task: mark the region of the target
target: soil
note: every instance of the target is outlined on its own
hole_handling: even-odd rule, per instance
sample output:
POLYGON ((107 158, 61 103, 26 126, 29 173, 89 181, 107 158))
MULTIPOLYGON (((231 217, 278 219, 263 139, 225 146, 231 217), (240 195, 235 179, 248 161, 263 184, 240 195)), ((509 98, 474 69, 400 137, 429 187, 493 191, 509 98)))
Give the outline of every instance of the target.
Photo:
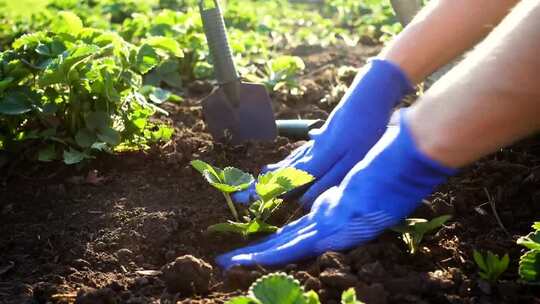
MULTIPOLYGON (((540 213, 540 139, 531 138, 475 163, 437 190, 417 212, 415 216, 429 218, 443 214, 453 214, 452 220, 436 233, 425 238, 419 253, 412 257, 394 232, 387 232, 375 241, 344 253, 328 252, 315 259, 278 268, 234 268, 225 274, 214 264, 216 255, 249 243, 238 236, 206 233, 207 226, 229 219, 229 211, 220 194, 209 186, 188 164, 191 159, 201 159, 219 166, 231 165, 256 173, 263 165, 280 160, 301 143, 279 137, 274 143, 251 143, 235 147, 214 143, 205 129, 198 100, 208 91, 208 85, 201 82, 183 104, 167 104, 171 116, 159 118, 174 125, 176 132, 173 140, 146 151, 103 156, 86 166, 68 167, 58 164, 33 164, 2 175, 0 190, 0 303, 223 303, 232 297, 244 293, 251 282, 266 273, 278 270, 291 274, 309 290, 317 290, 323 303, 338 303, 343 289, 354 287, 361 300, 373 303, 540 303, 540 287, 519 282, 517 273, 518 259, 523 250, 515 244, 517 236, 526 234, 540 213), (500 254, 508 252, 511 259, 509 268, 498 283, 490 286, 479 279, 472 257, 472 249, 490 250, 500 254), (492 205, 500 218, 500 224, 494 215, 492 205)), ((342 66, 361 66, 368 57, 377 53, 378 47, 292 50, 306 61, 307 71, 301 81, 303 93, 279 92, 273 95, 275 112, 278 118, 325 118, 354 76, 354 70, 342 66)), ((274 220, 281 224, 302 213, 291 200, 274 220)))

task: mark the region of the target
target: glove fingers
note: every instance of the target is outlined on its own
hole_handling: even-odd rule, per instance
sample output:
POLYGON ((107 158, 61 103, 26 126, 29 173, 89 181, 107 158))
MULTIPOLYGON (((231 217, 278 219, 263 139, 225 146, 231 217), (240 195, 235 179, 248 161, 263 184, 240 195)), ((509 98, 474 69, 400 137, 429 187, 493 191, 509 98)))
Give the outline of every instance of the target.
POLYGON ((308 230, 316 224, 311 222, 308 216, 304 216, 298 220, 287 225, 274 234, 268 237, 259 243, 242 248, 231 251, 218 257, 217 261, 220 266, 227 268, 235 264, 231 264, 231 257, 265 251, 277 246, 283 244, 308 230))
POLYGON ((226 268, 236 265, 252 265, 256 264, 269 265, 276 265, 285 264, 289 262, 299 260, 313 255, 313 248, 320 233, 315 227, 316 223, 312 223, 309 227, 300 233, 290 234, 288 237, 280 238, 269 247, 262 250, 247 250, 240 254, 229 256, 224 260, 218 257, 218 263, 226 268))
POLYGON ((295 162, 304 157, 308 151, 310 151, 313 145, 313 141, 310 141, 305 144, 292 151, 286 158, 276 163, 267 165, 261 169, 261 174, 262 174, 282 168, 293 166, 295 162))
POLYGON ((310 187, 306 193, 300 198, 300 202, 302 206, 306 209, 310 209, 315 199, 325 191, 330 188, 339 184, 348 172, 355 164, 357 160, 357 155, 350 153, 343 158, 338 161, 332 168, 310 187))
POLYGON ((344 228, 339 230, 338 232, 317 242, 315 246, 315 251, 320 253, 332 250, 345 250, 371 240, 375 238, 388 227, 396 223, 395 219, 384 212, 376 212, 364 215, 350 220, 344 228))

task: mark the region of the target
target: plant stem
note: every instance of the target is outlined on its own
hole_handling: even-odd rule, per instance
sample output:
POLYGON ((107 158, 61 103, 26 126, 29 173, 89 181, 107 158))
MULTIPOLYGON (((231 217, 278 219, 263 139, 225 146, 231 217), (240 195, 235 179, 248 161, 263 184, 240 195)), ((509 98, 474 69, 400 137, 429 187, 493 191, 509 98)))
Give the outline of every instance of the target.
POLYGON ((236 221, 239 221, 238 213, 237 212, 233 202, 229 194, 223 192, 223 194, 226 200, 228 206, 236 221))

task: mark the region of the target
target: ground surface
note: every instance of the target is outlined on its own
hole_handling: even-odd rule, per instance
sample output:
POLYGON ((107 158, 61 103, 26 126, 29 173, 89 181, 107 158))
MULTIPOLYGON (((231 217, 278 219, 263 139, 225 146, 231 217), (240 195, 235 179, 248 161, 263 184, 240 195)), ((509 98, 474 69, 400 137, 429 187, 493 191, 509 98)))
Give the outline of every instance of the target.
MULTIPOLYGON (((172 115, 165 119, 171 121, 177 130, 174 140, 150 151, 104 157, 83 168, 68 168, 54 164, 3 172, 0 193, 0 303, 73 303, 79 291, 78 303, 161 303, 223 303, 230 297, 241 293, 256 277, 276 269, 235 269, 225 276, 213 263, 214 256, 247 243, 238 237, 209 234, 205 230, 207 226, 228 219, 228 211, 221 195, 209 187, 189 165, 191 159, 202 159, 217 165, 232 165, 255 173, 264 164, 281 159, 300 143, 281 138, 274 143, 227 147, 213 143, 204 129, 196 95, 181 105, 168 105, 172 115), (199 282, 189 290, 174 288, 175 282, 186 280, 199 282), (183 255, 191 255, 203 261, 186 258, 163 267, 183 255), (200 269, 191 267, 198 263, 203 265, 200 269), (168 287, 180 293, 167 292, 168 287)), ((295 276, 308 288, 318 291, 324 303, 336 303, 342 290, 352 286, 367 303, 540 303, 540 289, 516 282, 518 258, 521 250, 515 243, 516 236, 527 233, 532 222, 540 213, 540 140, 532 138, 476 163, 451 180, 429 199, 432 204, 421 208, 417 215, 428 218, 442 214, 453 214, 453 219, 435 235, 427 238, 420 253, 410 257, 395 233, 387 233, 374 242, 344 253, 328 253, 314 260, 278 268, 295 276), (511 254, 511 264, 499 284, 490 288, 478 280, 472 256, 473 248, 511 254), (507 232, 498 224, 489 203, 491 199, 507 232)), ((361 65, 367 57, 376 53, 377 48, 365 47, 357 50, 308 51, 296 52, 305 59, 309 70, 302 82, 308 92, 302 96, 275 95, 275 111, 280 118, 325 118, 339 97, 340 88, 351 81, 350 75, 337 75, 340 65, 361 65)), ((300 213, 291 201, 274 220, 282 224, 300 213)), ((207 85, 192 86, 193 94, 207 94, 207 85)))

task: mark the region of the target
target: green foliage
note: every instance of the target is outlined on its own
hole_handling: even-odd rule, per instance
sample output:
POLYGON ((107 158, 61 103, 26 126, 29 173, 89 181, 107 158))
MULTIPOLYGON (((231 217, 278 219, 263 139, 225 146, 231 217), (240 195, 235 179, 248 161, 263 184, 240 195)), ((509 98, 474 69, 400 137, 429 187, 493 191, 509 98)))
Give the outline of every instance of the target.
POLYGON ((29 157, 44 161, 63 159, 66 164, 72 164, 91 158, 97 151, 111 151, 122 145, 126 147, 144 147, 147 143, 170 138, 171 128, 149 122, 149 117, 157 111, 164 112, 141 95, 142 74, 161 60, 149 44, 138 47, 127 42, 115 33, 84 27, 81 20, 74 13, 62 12, 51 26, 52 32, 40 32, 24 35, 14 41, 11 49, 0 54, 0 130, 3 135, 3 149, 15 153, 25 152, 29 157))
POLYGON ((495 254, 490 251, 489 250, 485 256, 478 251, 474 250, 473 257, 476 263, 480 270, 478 275, 483 279, 491 283, 495 283, 501 274, 505 272, 509 264, 509 257, 507 253, 501 258, 496 254, 495 254))
POLYGON ((417 218, 412 218, 406 219, 404 224, 391 229, 401 234, 402 239, 408 247, 409 253, 414 254, 418 251, 420 243, 421 243, 425 234, 429 233, 442 226, 445 222, 452 217, 449 215, 444 215, 435 218, 429 221, 425 219, 417 218))
POLYGON ((381 41, 387 41, 392 37, 401 31, 402 27, 395 17, 389 0, 374 0, 366 1, 344 0, 327 0, 321 10, 325 16, 333 16, 336 21, 343 27, 356 29, 363 36, 377 39, 381 41))
POLYGON ((190 163, 196 170, 204 176, 207 182, 222 192, 226 193, 230 193, 246 189, 254 180, 253 176, 238 169, 233 167, 228 167, 221 169, 213 166, 200 160, 194 160, 190 163))
POLYGON ((532 226, 534 231, 525 236, 520 237, 517 241, 517 244, 524 246, 530 250, 526 251, 520 258, 519 267, 519 274, 522 279, 526 281, 533 282, 540 282, 540 222, 535 222, 532 226))
MULTIPOLYGON (((97 153, 148 148, 151 143, 171 138, 172 129, 149 119, 155 114, 167 114, 157 106, 167 101, 180 101, 186 85, 195 80, 212 78, 213 70, 197 6, 198 0, 82 0, 32 0, 10 1, 0 0, 0 93, 0 151, 42 161, 63 160, 70 164, 94 157, 97 153)), ((271 90, 288 89, 291 93, 298 89, 298 76, 304 71, 304 64, 299 57, 283 56, 284 52, 302 46, 355 45, 362 36, 371 36, 374 40, 399 31, 386 1, 373 1, 331 0, 315 8, 309 5, 293 4, 286 0, 265 1, 229 0, 223 6, 230 40, 241 76, 263 82, 271 90)))
POLYGON ((343 304, 363 304, 363 302, 359 301, 356 296, 356 292, 354 288, 349 288, 349 289, 345 291, 342 293, 341 302, 343 304))
MULTIPOLYGON (((278 303, 283 304, 320 304, 319 296, 313 291, 305 292, 300 283, 291 276, 284 273, 276 272, 264 276, 255 281, 250 287, 248 295, 234 298, 227 302, 227 304, 274 304, 278 303)), ((344 304, 363 304, 356 299, 355 289, 351 288, 343 292, 341 303, 344 304)))
POLYGON ((276 91, 281 88, 285 88, 289 90, 296 88, 299 86, 297 79, 298 75, 305 69, 305 65, 302 59, 296 56, 281 56, 271 60, 265 65, 265 69, 261 71, 258 70, 260 75, 252 75, 248 78, 256 82, 263 82, 267 88, 272 91, 276 91))
MULTIPOLYGON (((196 170, 204 176, 208 183, 223 193, 229 208, 236 221, 239 221, 238 213, 230 196, 230 193, 237 191, 241 191, 247 188, 254 180, 253 176, 236 168, 228 167, 221 169, 213 166, 200 160, 194 160, 190 163, 196 170)), ((220 226, 224 230, 232 232, 240 228, 242 226, 236 226, 230 225, 228 229, 222 226, 226 226, 229 224, 224 224, 220 226)), ((245 229, 249 229, 251 227, 244 227, 245 229)))
POLYGON ((278 207, 284 202, 279 196, 308 183, 315 179, 311 175, 303 171, 293 168, 284 168, 271 172, 259 176, 255 185, 255 189, 259 199, 251 204, 240 222, 238 214, 230 196, 230 193, 247 189, 254 181, 253 176, 238 169, 232 167, 228 167, 223 169, 218 168, 199 160, 195 160, 190 163, 196 170, 204 176, 207 182, 222 192, 233 215, 236 220, 217 224, 210 226, 208 230, 214 232, 226 232, 239 233, 245 237, 251 234, 275 232, 278 227, 265 223, 278 207))

